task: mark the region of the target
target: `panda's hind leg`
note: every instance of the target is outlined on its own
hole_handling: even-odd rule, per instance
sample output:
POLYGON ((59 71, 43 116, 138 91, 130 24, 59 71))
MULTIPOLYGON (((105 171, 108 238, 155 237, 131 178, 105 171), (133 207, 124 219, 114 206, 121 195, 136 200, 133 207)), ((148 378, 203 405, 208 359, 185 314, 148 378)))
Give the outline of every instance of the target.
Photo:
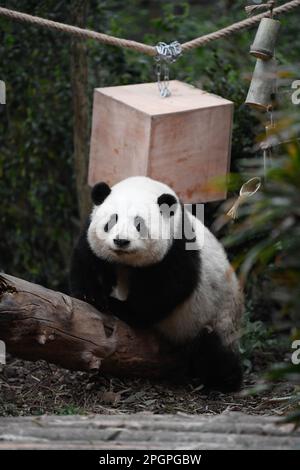
POLYGON ((195 378, 199 378, 206 387, 212 390, 217 390, 226 393, 238 391, 241 386, 243 378, 243 371, 239 353, 224 345, 218 333, 214 332, 210 332, 206 329, 203 329, 189 346, 189 375, 195 378))

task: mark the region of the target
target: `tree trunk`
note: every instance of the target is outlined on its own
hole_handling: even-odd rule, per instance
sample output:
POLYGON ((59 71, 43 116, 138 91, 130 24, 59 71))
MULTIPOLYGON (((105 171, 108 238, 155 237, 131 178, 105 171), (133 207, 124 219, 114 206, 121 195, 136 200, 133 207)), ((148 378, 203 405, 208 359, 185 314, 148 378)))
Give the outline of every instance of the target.
MULTIPOLYGON (((74 124, 73 136, 74 146, 74 160, 78 206, 81 224, 82 226, 91 209, 90 192, 87 182, 88 172, 89 146, 90 126, 88 92, 88 65, 87 42, 76 38, 71 40, 71 80, 73 104, 74 124)), ((86 27, 89 0, 73 0, 71 3, 71 24, 82 27, 86 27)))
POLYGON ((118 319, 112 316, 102 314, 89 304, 43 287, 5 274, 0 274, 0 340, 4 341, 8 352, 23 359, 34 360, 43 359, 69 369, 78 370, 90 370, 97 369, 115 376, 130 376, 155 378, 173 375, 180 376, 184 368, 183 361, 164 343, 152 332, 148 331, 134 330, 118 319))

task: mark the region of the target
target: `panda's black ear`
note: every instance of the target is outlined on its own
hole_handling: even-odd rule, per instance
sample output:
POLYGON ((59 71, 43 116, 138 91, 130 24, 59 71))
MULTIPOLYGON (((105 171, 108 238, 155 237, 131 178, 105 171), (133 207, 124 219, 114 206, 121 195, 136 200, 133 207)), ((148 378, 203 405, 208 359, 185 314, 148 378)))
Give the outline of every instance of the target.
POLYGON ((158 197, 157 202, 160 208, 162 215, 166 215, 170 216, 170 217, 174 215, 174 211, 176 210, 176 206, 178 202, 176 198, 171 194, 165 193, 158 197))
POLYGON ((99 205, 103 203, 103 201, 107 198, 111 191, 110 187, 104 182, 99 182, 92 188, 91 195, 92 200, 95 205, 99 205))

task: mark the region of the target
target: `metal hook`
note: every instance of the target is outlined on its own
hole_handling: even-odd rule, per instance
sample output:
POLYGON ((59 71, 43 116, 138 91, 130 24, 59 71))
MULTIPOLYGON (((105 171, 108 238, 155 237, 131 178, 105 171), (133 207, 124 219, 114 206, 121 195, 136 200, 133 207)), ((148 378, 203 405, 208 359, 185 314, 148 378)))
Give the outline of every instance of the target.
POLYGON ((157 63, 156 68, 157 82, 159 91, 161 97, 165 98, 171 95, 169 88, 169 64, 175 62, 182 52, 181 45, 176 40, 169 45, 163 42, 159 42, 156 47, 157 53, 155 59, 157 63))

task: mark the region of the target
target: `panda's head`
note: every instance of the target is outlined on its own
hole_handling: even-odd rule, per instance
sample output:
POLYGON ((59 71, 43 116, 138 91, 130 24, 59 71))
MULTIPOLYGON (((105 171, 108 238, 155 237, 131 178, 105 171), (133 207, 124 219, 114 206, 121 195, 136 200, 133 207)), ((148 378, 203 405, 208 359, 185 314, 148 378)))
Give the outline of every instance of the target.
POLYGON ((111 188, 105 183, 97 183, 92 190, 92 199, 94 204, 87 236, 90 247, 96 256, 109 261, 132 266, 146 266, 160 262, 166 255, 179 231, 181 224, 181 208, 178 198, 172 189, 164 184, 146 177, 131 177, 122 181, 111 188))

